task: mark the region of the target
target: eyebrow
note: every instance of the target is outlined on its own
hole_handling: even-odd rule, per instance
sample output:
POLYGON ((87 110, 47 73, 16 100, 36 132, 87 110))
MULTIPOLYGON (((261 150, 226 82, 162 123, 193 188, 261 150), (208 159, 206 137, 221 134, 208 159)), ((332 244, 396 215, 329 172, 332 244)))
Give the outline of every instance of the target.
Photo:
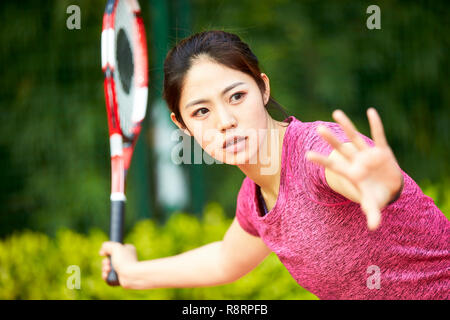
MULTIPOLYGON (((246 84, 243 82, 236 82, 227 87, 222 91, 221 95, 223 95, 234 88, 242 84, 246 84)), ((185 106, 185 110, 186 109, 194 105, 204 103, 209 101, 206 99, 198 99, 189 103, 185 106)))

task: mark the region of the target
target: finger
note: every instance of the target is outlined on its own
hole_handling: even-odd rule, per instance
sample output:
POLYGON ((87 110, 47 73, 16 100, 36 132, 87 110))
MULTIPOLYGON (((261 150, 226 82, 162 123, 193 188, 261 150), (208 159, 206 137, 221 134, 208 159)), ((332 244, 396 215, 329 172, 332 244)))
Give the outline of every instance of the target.
POLYGON ((102 269, 109 269, 111 266, 111 260, 109 259, 105 259, 102 263, 102 269))
POLYGON ((101 248, 99 252, 99 255, 104 256, 109 256, 111 255, 113 250, 118 244, 117 242, 107 241, 103 243, 101 248))
POLYGON ((368 148, 369 147, 360 135, 356 128, 353 124, 352 122, 345 114, 342 110, 335 110, 332 115, 333 119, 338 123, 339 123, 341 127, 349 138, 359 150, 364 150, 368 148))
POLYGON ((363 211, 366 215, 368 228, 372 231, 376 230, 379 226, 381 222, 381 213, 373 198, 369 196, 363 196, 362 200, 361 201, 361 207, 363 211))
POLYGON ((331 131, 321 124, 317 129, 318 134, 322 137, 335 149, 347 159, 350 160, 352 159, 352 155, 353 153, 348 149, 343 147, 343 143, 342 143, 335 137, 331 131))
POLYGON ((111 271, 111 267, 109 263, 108 265, 103 266, 102 268, 102 272, 105 272, 107 274, 111 271))
POLYGON ((109 251, 110 247, 108 243, 109 242, 104 242, 101 247, 99 251, 99 255, 101 256, 105 256, 109 255, 109 251))
POLYGON ((102 275, 105 275, 105 278, 108 275, 111 270, 110 258, 106 258, 102 260, 102 275))
POLYGON ((102 275, 103 273, 107 275, 108 275, 111 270, 111 268, 109 267, 103 267, 102 270, 102 275))
POLYGON ((369 122, 371 131, 371 135, 373 140, 377 146, 388 146, 387 140, 386 139, 382 122, 377 111, 373 108, 369 108, 367 111, 367 115, 369 122))
POLYGON ((346 167, 343 163, 331 160, 329 157, 326 157, 316 152, 312 151, 308 151, 306 154, 306 158, 311 161, 331 170, 349 179, 350 179, 348 172, 347 165, 346 167))
POLYGON ((102 260, 102 265, 103 267, 110 266, 110 259, 108 258, 106 258, 102 260))

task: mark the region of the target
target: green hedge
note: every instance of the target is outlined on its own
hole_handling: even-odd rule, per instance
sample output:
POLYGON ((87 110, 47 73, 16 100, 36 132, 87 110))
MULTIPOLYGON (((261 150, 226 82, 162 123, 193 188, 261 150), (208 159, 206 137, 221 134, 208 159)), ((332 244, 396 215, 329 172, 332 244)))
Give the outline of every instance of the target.
MULTIPOLYGON (((93 230, 87 235, 78 234, 70 230, 59 230, 54 240, 43 234, 29 231, 13 235, 0 243, 0 299, 317 299, 314 295, 299 286, 273 253, 265 261, 252 272, 232 284, 214 287, 178 289, 130 290, 108 287, 101 278, 101 258, 98 254, 102 242, 107 240, 107 236, 103 231, 93 230), (69 289, 67 283, 72 274, 66 272, 71 264, 80 267, 80 289, 69 289)), ((186 213, 175 213, 164 226, 157 226, 150 220, 141 220, 128 235, 125 241, 136 246, 139 260, 153 259, 177 254, 221 238, 232 221, 226 218, 222 209, 218 204, 211 204, 206 208, 202 221, 186 213)))
MULTIPOLYGON (((95 228, 86 236, 64 228, 58 232, 55 238, 50 238, 46 235, 30 231, 14 234, 0 242, 0 299, 318 299, 315 295, 298 286, 288 272, 273 253, 256 269, 232 284, 214 287, 181 289, 129 290, 108 287, 101 278, 101 258, 98 254, 102 242, 107 241, 107 234, 95 228), (68 266, 77 265, 81 272, 81 289, 69 289, 67 283, 72 274, 67 272, 68 266)), ((125 239, 136 246, 139 260, 155 259, 180 253, 220 239, 232 221, 225 216, 222 208, 216 203, 211 203, 206 208, 202 219, 183 213, 176 213, 162 226, 157 226, 150 220, 139 221, 125 239)), ((447 184, 437 186, 424 182, 423 192, 431 197, 449 219, 450 210, 450 189, 445 187, 447 184)))

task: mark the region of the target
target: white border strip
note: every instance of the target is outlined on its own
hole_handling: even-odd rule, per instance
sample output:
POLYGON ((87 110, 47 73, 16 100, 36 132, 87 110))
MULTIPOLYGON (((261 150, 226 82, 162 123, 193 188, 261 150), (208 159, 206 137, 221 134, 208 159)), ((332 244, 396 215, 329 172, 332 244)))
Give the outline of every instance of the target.
POLYGON ((134 103, 131 120, 135 123, 140 121, 145 117, 147 104, 148 91, 148 87, 141 87, 135 89, 134 100, 133 104, 134 103))
POLYGON ((102 68, 106 68, 106 67, 108 63, 113 70, 115 67, 115 52, 114 47, 115 33, 113 29, 112 28, 108 28, 108 29, 103 30, 101 36, 101 52, 102 68))
POLYGON ((116 133, 110 136, 110 147, 111 157, 116 156, 122 156, 123 154, 123 140, 121 135, 116 133))
POLYGON ((113 192, 115 193, 111 193, 110 200, 113 201, 126 201, 126 198, 124 193, 120 192, 113 192))

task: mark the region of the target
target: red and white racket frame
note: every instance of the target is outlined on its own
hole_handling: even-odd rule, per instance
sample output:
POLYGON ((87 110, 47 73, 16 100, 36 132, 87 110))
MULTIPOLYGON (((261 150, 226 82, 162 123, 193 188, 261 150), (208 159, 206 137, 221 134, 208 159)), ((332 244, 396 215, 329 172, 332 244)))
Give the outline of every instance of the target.
MULTIPOLYGON (((145 116, 147 103, 148 91, 148 57, 145 30, 137 0, 108 0, 103 18, 103 24, 101 38, 101 52, 102 68, 104 75, 104 90, 108 122, 110 143, 111 165, 111 209, 110 240, 123 243, 123 231, 125 208, 125 180, 130 164, 135 145, 141 129, 142 122, 145 116), (126 137, 122 131, 120 124, 120 115, 116 92, 117 85, 122 85, 114 80, 114 74, 116 70, 116 41, 115 20, 117 5, 122 1, 121 5, 126 5, 126 9, 131 16, 132 31, 129 39, 132 50, 134 70, 133 75, 133 95, 130 103, 133 103, 131 117, 131 136, 126 137)), ((120 285, 118 276, 111 263, 111 270, 106 280, 109 285, 120 285)))

